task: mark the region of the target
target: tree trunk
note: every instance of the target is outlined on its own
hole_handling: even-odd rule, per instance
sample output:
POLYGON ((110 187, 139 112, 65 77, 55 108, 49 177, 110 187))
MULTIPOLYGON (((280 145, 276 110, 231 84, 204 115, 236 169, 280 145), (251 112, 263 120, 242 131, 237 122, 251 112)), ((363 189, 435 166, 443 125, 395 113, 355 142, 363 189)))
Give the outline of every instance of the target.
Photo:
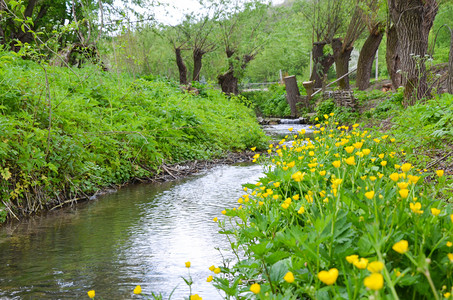
POLYGON ((428 46, 428 36, 438 9, 438 5, 436 0, 389 0, 389 11, 397 32, 399 48, 399 55, 401 59, 401 70, 406 78, 404 96, 407 104, 412 105, 417 100, 430 95, 427 82, 426 69, 424 61, 428 46))
POLYGON ((383 30, 380 29, 380 24, 377 24, 370 33, 363 46, 360 52, 357 67, 357 75, 356 84, 359 90, 363 90, 367 89, 370 85, 370 81, 373 63, 375 56, 383 37, 383 30))
POLYGON ((324 47, 327 43, 323 41, 324 42, 317 42, 313 43, 313 47, 312 51, 313 55, 313 69, 311 74, 310 81, 314 81, 314 88, 321 88, 324 76, 328 71, 334 62, 334 57, 330 54, 324 55, 323 51, 324 47))
POLYGON ((399 54, 399 46, 398 39, 395 26, 392 25, 391 27, 387 29, 386 57, 386 62, 388 73, 391 79, 393 88, 396 89, 400 87, 403 83, 403 80, 401 72, 399 72, 401 65, 399 54))
POLYGON ((205 53, 205 52, 200 49, 196 48, 193 51, 194 68, 193 71, 193 81, 199 81, 200 74, 202 67, 202 58, 205 53))
POLYGON ((180 84, 185 85, 189 84, 188 83, 187 78, 187 69, 182 57, 181 53, 181 49, 178 47, 174 49, 176 57, 176 61, 178 68, 179 72, 180 84))
MULTIPOLYGON (((337 38, 332 40, 332 46, 334 53, 334 58, 336 69, 336 73, 337 79, 341 77, 349 72, 349 62, 353 48, 353 47, 348 45, 344 45, 341 39, 337 38)), ((345 76, 345 77, 338 81, 340 89, 346 90, 350 90, 349 80, 349 76, 345 76)))
POLYGON ((291 117, 295 117, 299 115, 298 114, 296 103, 300 100, 300 93, 299 89, 297 85, 297 81, 296 76, 289 76, 284 78, 286 93, 286 98, 291 110, 291 117))
POLYGON ((239 93, 238 90, 238 78, 235 77, 233 68, 229 67, 231 68, 225 73, 218 76, 218 81, 221 87, 223 93, 229 95, 233 94, 236 95, 239 93))

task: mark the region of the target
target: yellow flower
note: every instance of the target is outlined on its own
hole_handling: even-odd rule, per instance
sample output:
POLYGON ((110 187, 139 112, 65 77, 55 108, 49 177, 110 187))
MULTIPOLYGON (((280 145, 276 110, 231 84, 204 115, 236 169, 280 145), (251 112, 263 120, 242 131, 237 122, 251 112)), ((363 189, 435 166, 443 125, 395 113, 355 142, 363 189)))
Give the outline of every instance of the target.
POLYGON ((298 211, 298 214, 303 214, 305 211, 304 207, 302 205, 298 211))
POLYGON ((286 165, 291 168, 295 166, 295 161, 293 161, 289 163, 286 165))
POLYGON ((444 174, 444 170, 436 170, 436 173, 438 177, 442 177, 444 174))
POLYGON ((420 178, 420 176, 416 176, 408 175, 408 177, 410 181, 411 182, 415 184, 416 183, 417 183, 420 178))
POLYGON ((359 269, 365 269, 367 267, 368 263, 368 259, 364 258, 360 258, 360 259, 353 262, 353 265, 357 267, 359 269))
POLYGON ((280 182, 277 182, 273 183, 274 187, 277 188, 280 186, 280 182))
POLYGON ((136 294, 141 294, 142 290, 140 285, 138 285, 134 288, 133 293, 136 294))
POLYGON ((354 148, 359 149, 363 146, 363 142, 357 142, 353 144, 354 148))
POLYGON ((370 272, 374 273, 378 273, 379 272, 384 268, 384 264, 382 262, 378 261, 374 261, 374 262, 369 263, 367 268, 370 272))
POLYGON ((450 298, 451 294, 452 293, 448 292, 446 293, 445 293, 442 295, 446 298, 450 298))
POLYGON ((362 152, 365 156, 366 155, 370 154, 371 150, 369 149, 363 149, 362 152))
POLYGON ((354 156, 352 156, 348 158, 344 161, 349 165, 355 165, 355 160, 354 156))
POLYGON ((215 274, 219 274, 221 271, 222 270, 218 267, 213 270, 213 271, 215 274))
POLYGON ((347 146, 349 147, 345 147, 346 152, 350 154, 351 153, 354 151, 354 147, 352 146, 347 146))
POLYGON ((448 253, 447 255, 451 263, 452 261, 453 263, 453 254, 452 253, 448 253))
POLYGON ((226 210, 224 210, 220 212, 224 215, 226 214, 226 210))
POLYGON ((375 192, 373 191, 368 191, 370 192, 366 192, 365 195, 366 198, 371 199, 374 197, 375 192))
POLYGON ((339 273, 337 269, 335 268, 333 268, 328 271, 323 270, 318 273, 318 278, 319 280, 327 285, 331 285, 335 283, 337 279, 339 273))
POLYGON ((254 151, 256 150, 256 147, 252 147, 251 150, 254 151))
POLYGON ((374 273, 364 279, 364 285, 368 288, 372 290, 377 290, 375 291, 382 289, 384 284, 384 280, 382 274, 378 273, 374 273))
POLYGON ((393 245, 392 248, 395 251, 401 254, 403 254, 408 251, 408 241, 405 240, 401 240, 393 245))
POLYGON ((284 280, 289 283, 293 283, 295 279, 293 273, 291 272, 287 272, 285 276, 284 275, 284 280))
POLYGON ((383 166, 386 166, 387 165, 387 161, 381 161, 381 163, 379 163, 383 166))
POLYGON ((332 164, 335 168, 339 168, 341 164, 341 163, 339 160, 337 161, 332 162, 332 164))
POLYGON ((421 208, 421 203, 419 202, 415 202, 417 203, 410 203, 410 209, 415 213, 420 214, 424 212, 420 210, 421 208))
POLYGON ((188 262, 185 262, 185 266, 186 268, 190 268, 191 266, 191 265, 190 261, 186 261, 188 262))
POLYGON ((399 177, 398 173, 393 173, 389 176, 392 181, 397 182, 399 179, 399 177))
POLYGON ((300 197, 299 194, 297 194, 292 197, 294 201, 295 199, 295 201, 299 200, 300 197))
POLYGON ((401 166, 402 171, 406 173, 411 169, 412 165, 410 163, 406 163, 401 166))
POLYGON ((397 186, 401 189, 408 189, 406 188, 410 185, 409 184, 408 182, 399 182, 401 183, 397 183, 397 186))
POLYGON ((292 130, 293 132, 293 127, 291 127, 287 129, 291 132, 292 130))
POLYGON ((259 284, 257 283, 255 283, 251 285, 250 290, 251 291, 255 294, 256 294, 260 293, 260 289, 261 289, 259 284))
POLYGON ((449 241, 448 240, 446 244, 448 248, 449 247, 452 247, 453 245, 453 243, 449 241))
POLYGON ((210 271, 214 271, 215 267, 214 265, 210 266, 209 269, 210 271))
POLYGON ((442 211, 436 208, 431 208, 431 212, 434 216, 438 216, 440 213, 442 211))
POLYGON ((211 282, 213 280, 213 276, 211 275, 209 276, 208 276, 206 281, 209 282, 211 282))
POLYGON ((201 298, 198 294, 195 294, 190 296, 190 300, 202 300, 202 296, 201 298))
POLYGON ((326 172, 325 170, 321 171, 318 173, 322 176, 325 176, 326 172))
POLYGON ((95 291, 93 290, 91 290, 87 292, 89 298, 93 299, 95 296, 95 291))
POLYGON ((354 255, 347 256, 346 259, 348 262, 352 264, 353 262, 354 264, 354 262, 359 260, 359 256, 354 254, 354 255))
POLYGON ((404 199, 408 197, 409 192, 408 189, 401 189, 399 192, 400 196, 404 199))

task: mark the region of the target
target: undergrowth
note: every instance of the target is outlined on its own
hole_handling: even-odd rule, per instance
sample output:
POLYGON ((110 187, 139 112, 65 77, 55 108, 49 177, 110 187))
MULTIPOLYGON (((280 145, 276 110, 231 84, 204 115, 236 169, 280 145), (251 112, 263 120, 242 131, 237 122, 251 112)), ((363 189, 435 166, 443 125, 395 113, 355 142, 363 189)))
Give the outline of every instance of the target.
POLYGON ((88 66, 81 69, 71 69, 48 66, 44 68, 33 62, 23 60, 13 53, 1 52, 0 57, 0 170, 0 223, 8 216, 17 218, 72 199, 82 198, 100 188, 123 183, 137 177, 146 177, 154 175, 162 163, 175 163, 188 160, 208 159, 220 156, 229 151, 238 151, 264 142, 264 135, 256 122, 252 109, 245 108, 236 97, 229 98, 209 87, 205 87, 200 95, 191 94, 181 90, 177 84, 160 78, 133 79, 129 75, 103 71, 95 66, 88 66), (45 69, 49 78, 46 85, 45 69))

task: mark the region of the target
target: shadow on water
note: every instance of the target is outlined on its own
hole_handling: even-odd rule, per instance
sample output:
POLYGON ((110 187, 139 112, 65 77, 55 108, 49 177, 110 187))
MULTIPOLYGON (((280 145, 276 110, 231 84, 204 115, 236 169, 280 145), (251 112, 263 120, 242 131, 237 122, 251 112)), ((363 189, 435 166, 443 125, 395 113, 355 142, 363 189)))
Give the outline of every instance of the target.
POLYGON ((87 291, 93 289, 104 299, 124 299, 133 298, 132 291, 136 284, 140 284, 144 292, 157 292, 168 296, 174 287, 178 287, 172 299, 181 299, 188 296, 188 288, 180 277, 188 274, 184 265, 185 261, 192 261, 191 274, 194 281, 193 290, 205 299, 223 299, 206 279, 210 275, 209 266, 222 264, 222 257, 215 247, 228 248, 228 243, 225 237, 219 234, 217 224, 212 221, 225 207, 237 207, 237 198, 243 194, 241 184, 256 181, 262 174, 261 167, 256 165, 238 165, 234 166, 220 166, 201 175, 174 182, 131 186, 97 200, 84 203, 73 209, 65 209, 0 228, 0 299, 65 299, 87 298, 87 291))

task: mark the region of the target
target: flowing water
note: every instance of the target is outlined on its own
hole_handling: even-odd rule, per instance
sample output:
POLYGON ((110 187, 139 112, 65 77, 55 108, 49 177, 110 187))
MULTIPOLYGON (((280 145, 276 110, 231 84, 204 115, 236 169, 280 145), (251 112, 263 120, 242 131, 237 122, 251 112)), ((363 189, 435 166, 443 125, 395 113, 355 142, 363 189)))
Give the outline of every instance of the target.
MULTIPOLYGON (((207 269, 212 265, 221 265, 224 259, 232 258, 231 254, 222 250, 228 249, 229 243, 225 236, 218 233, 218 226, 212 219, 220 216, 223 209, 238 206, 237 200, 243 193, 241 184, 254 182, 263 174, 260 165, 247 165, 219 166, 200 175, 190 177, 183 180, 158 184, 145 184, 126 187, 115 193, 76 206, 49 213, 17 223, 6 225, 0 228, 0 299, 87 299, 87 291, 93 289, 101 299, 133 299, 132 289, 137 285, 141 285, 144 292, 162 293, 167 298, 175 288, 172 299, 183 299, 189 295, 189 289, 180 276, 188 277, 189 269, 194 283, 192 291, 209 300, 224 298, 205 279, 213 273, 207 269), (185 261, 191 261, 191 269, 185 268, 185 261)), ((282 133, 287 132, 287 125, 283 125, 282 133)))

